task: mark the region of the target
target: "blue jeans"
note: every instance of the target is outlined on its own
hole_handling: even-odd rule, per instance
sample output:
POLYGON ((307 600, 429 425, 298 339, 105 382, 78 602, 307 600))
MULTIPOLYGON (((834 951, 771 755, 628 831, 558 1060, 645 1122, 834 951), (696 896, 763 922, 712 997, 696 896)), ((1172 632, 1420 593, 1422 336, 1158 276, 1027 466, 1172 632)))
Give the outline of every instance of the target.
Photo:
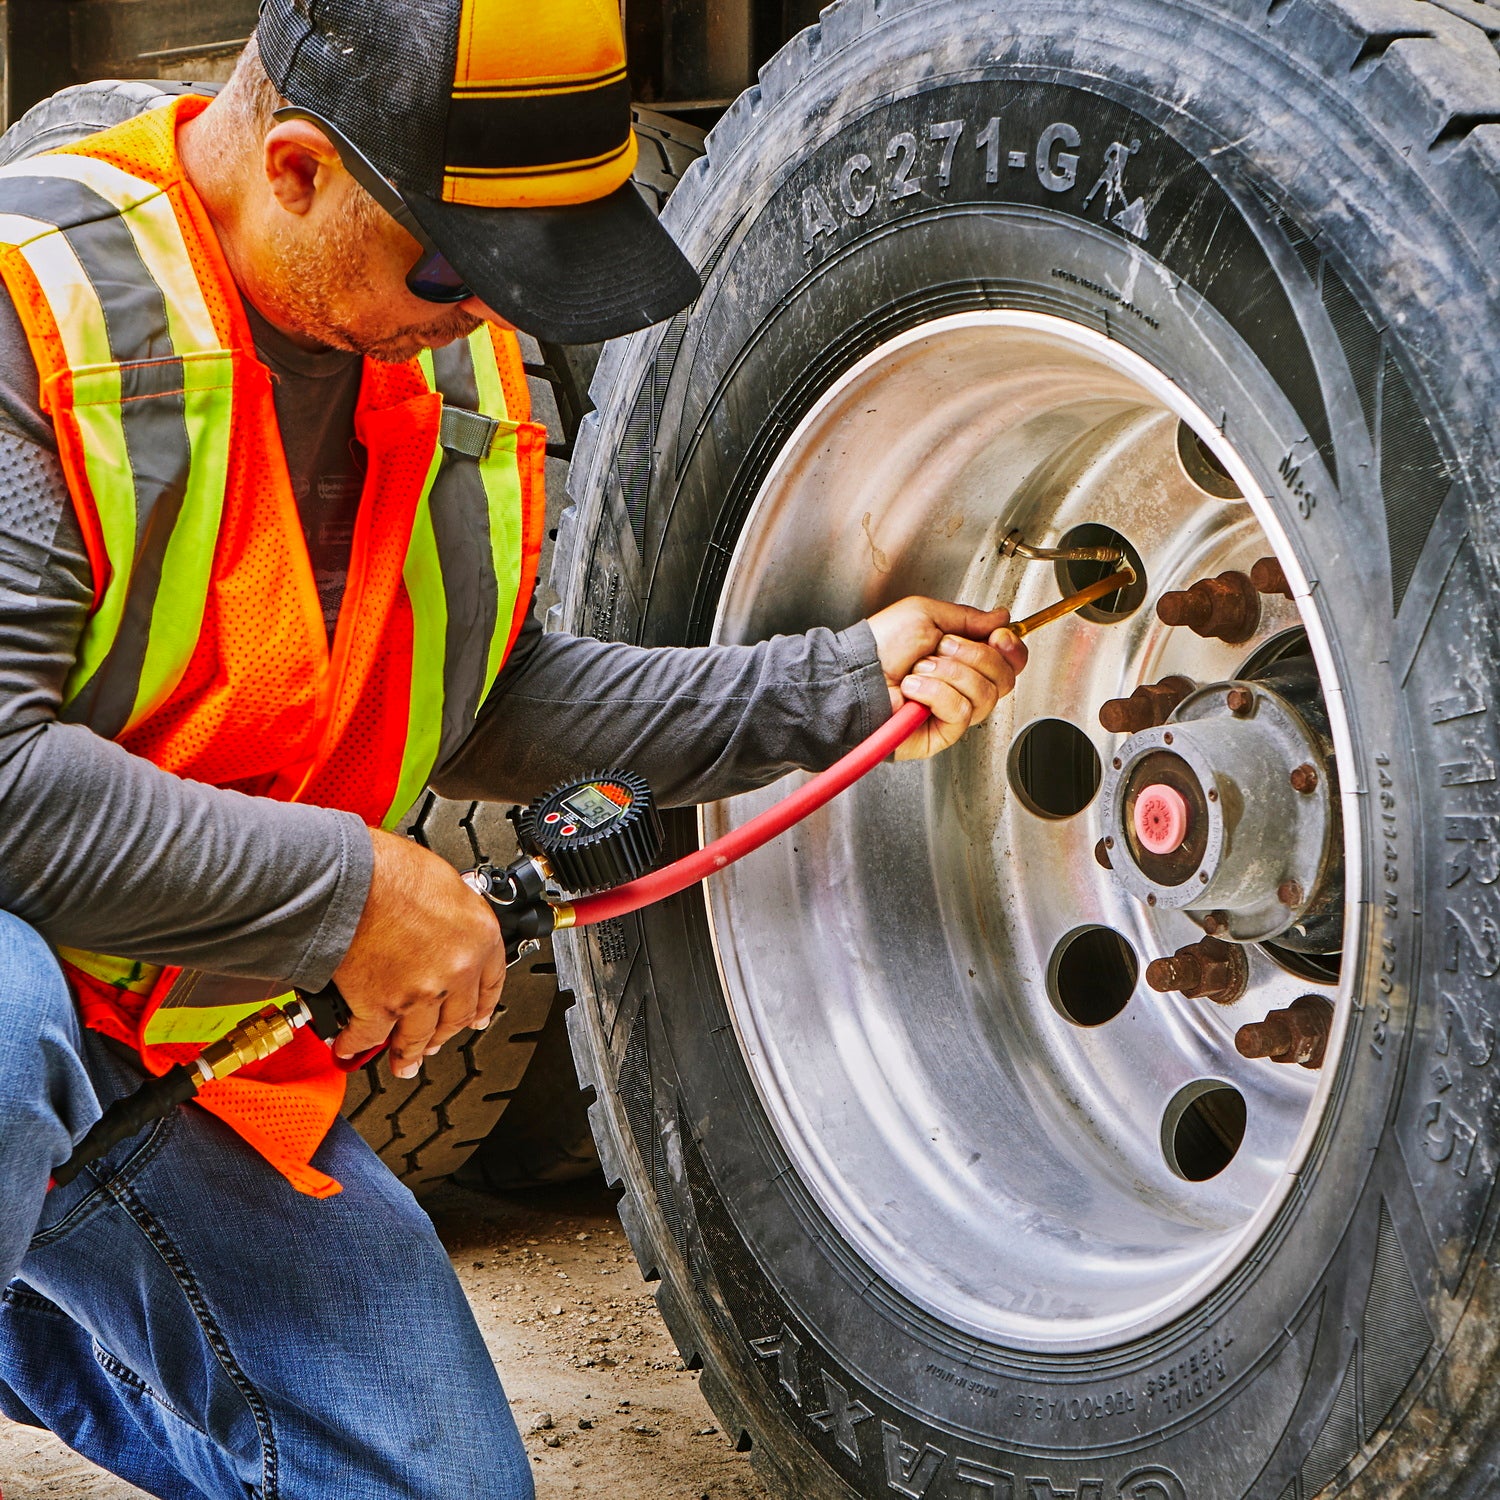
POLYGON ((123 1049, 83 1030, 51 949, 27 924, 0 912, 0 1285, 0 1411, 17 1421, 49 1428, 77 1452, 163 1500, 532 1500, 530 1467, 497 1375, 444 1250, 416 1201, 341 1119, 320 1149, 315 1164, 344 1184, 342 1193, 320 1201, 299 1194, 220 1122, 190 1105, 120 1146, 66 1187, 46 1192, 47 1178, 109 1101, 136 1088, 143 1074, 123 1049))

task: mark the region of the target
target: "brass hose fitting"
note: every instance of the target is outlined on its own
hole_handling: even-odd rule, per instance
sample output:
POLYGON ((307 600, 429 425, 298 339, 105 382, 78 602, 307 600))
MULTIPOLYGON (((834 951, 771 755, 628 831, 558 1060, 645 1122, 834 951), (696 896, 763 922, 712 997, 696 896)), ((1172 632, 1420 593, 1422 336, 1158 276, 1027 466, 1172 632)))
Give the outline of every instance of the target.
POLYGON ((203 1049, 193 1063, 205 1082, 225 1077, 252 1063, 262 1060, 293 1042, 298 1028, 283 1010, 271 1007, 245 1020, 203 1049))

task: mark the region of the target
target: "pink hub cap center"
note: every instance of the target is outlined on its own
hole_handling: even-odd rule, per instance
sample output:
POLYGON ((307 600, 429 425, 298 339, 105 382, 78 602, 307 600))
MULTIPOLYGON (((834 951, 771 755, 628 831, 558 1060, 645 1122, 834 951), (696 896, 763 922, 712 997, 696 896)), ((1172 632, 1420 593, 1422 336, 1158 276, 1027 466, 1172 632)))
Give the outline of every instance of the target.
POLYGON ((1173 787, 1163 784, 1152 784, 1141 791, 1136 800, 1134 811, 1135 832, 1142 846, 1152 854, 1163 855, 1177 850, 1186 838, 1189 822, 1189 809, 1185 798, 1173 787))

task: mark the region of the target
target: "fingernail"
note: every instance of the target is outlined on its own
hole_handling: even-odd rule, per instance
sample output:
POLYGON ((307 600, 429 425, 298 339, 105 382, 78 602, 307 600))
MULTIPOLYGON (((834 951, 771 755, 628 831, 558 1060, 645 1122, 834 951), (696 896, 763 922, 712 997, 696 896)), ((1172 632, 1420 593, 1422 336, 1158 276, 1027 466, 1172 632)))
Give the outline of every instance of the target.
POLYGON ((432 1056, 436 1054, 440 1051, 441 1044, 427 1047, 424 1052, 424 1056, 432 1056))
POLYGON ((902 686, 903 690, 914 689, 918 689, 923 685, 921 679, 915 676, 907 676, 903 681, 902 686))
POLYGON ((959 648, 959 641, 951 636, 944 636, 938 644, 937 650, 940 654, 949 655, 955 654, 959 648))
POLYGON ((418 1070, 418 1064, 394 1065, 392 1071, 394 1076, 403 1080, 409 1080, 415 1076, 418 1070))
POLYGON ((487 1029, 491 1023, 490 1017, 475 1021, 471 1030, 478 1031, 483 1031, 487 1029))
POLYGON ((935 672, 938 665, 930 660, 925 659, 916 663, 912 670, 916 674, 923 675, 927 675, 935 672))

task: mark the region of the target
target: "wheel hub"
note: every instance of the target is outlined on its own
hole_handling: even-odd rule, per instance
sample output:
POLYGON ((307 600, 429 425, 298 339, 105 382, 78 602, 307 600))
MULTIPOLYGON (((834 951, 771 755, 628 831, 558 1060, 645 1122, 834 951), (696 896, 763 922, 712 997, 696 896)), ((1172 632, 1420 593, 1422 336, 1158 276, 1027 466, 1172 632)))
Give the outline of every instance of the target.
POLYGON ((1140 730, 1121 743, 1104 778, 1101 796, 1106 845, 1115 877, 1126 892, 1151 906, 1180 911, 1236 942, 1265 942, 1282 936, 1327 899, 1330 858, 1340 832, 1322 745, 1289 701, 1262 682, 1228 682, 1205 687, 1184 699, 1164 725, 1140 730), (1297 790, 1291 778, 1298 768, 1325 766, 1306 793, 1297 790))

